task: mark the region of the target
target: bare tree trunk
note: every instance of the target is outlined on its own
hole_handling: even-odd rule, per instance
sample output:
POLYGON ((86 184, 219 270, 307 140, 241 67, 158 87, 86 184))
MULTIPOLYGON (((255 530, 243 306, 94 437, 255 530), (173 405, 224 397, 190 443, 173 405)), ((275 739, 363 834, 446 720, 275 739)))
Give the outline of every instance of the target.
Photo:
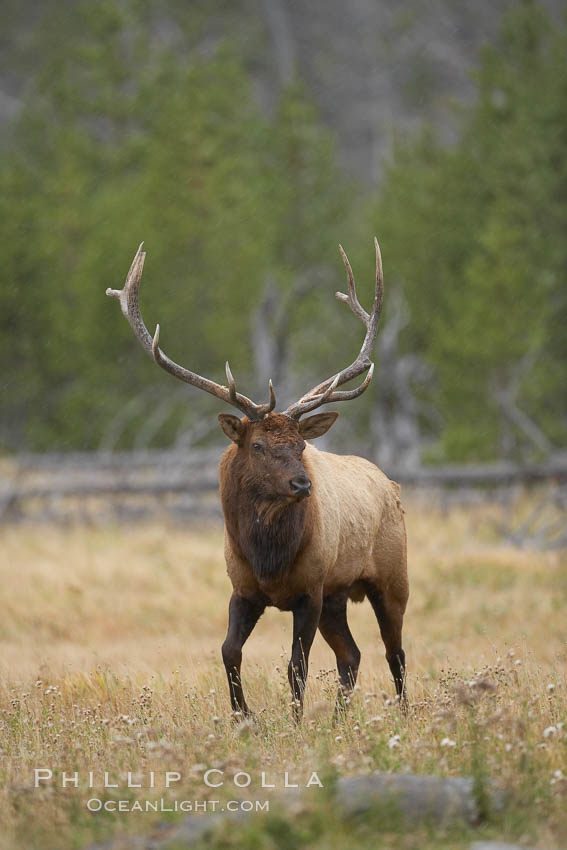
POLYGON ((492 394, 500 409, 502 415, 503 435, 508 453, 508 458, 518 447, 518 433, 541 454, 545 457, 551 456, 557 449, 537 424, 518 406, 518 397, 520 393, 522 381, 528 374, 533 367, 537 354, 529 351, 515 366, 506 384, 493 387, 492 394))
POLYGON ((278 391, 287 373, 288 362, 287 327, 287 312, 283 307, 283 298, 278 292, 273 278, 267 277, 259 304, 253 316, 252 339, 253 356, 257 388, 264 389, 270 378, 278 391))
POLYGON ((379 466, 387 469, 415 469, 421 465, 421 439, 419 417, 420 410, 413 386, 414 381, 424 381, 430 374, 416 354, 400 355, 399 348, 400 333, 408 323, 407 309, 400 290, 393 290, 391 294, 388 321, 378 335, 378 353, 379 373, 377 377, 377 391, 375 407, 371 419, 372 452, 379 466))
POLYGON ((293 312, 301 301, 315 286, 324 270, 320 268, 313 268, 296 279, 286 292, 279 289, 272 277, 266 278, 259 304, 252 318, 252 345, 256 390, 261 393, 265 391, 268 380, 272 380, 279 399, 293 395, 293 382, 290 367, 290 340, 289 329, 293 312))
POLYGON ((296 65, 296 54, 290 18, 285 0, 263 0, 264 17, 272 39, 274 62, 280 88, 284 88, 291 83, 295 75, 296 65))

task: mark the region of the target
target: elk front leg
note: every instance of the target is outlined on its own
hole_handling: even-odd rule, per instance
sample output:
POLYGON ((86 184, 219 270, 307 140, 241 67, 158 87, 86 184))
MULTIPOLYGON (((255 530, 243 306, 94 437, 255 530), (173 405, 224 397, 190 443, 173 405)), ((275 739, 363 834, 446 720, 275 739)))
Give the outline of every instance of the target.
POLYGON ((265 608, 265 603, 256 599, 248 599, 233 592, 229 606, 229 622, 227 635, 222 647, 222 655, 228 681, 232 708, 236 712, 240 711, 246 716, 251 715, 242 691, 241 676, 242 648, 265 608))
POLYGON ((303 710, 303 699, 308 669, 308 663, 311 646, 319 623, 322 606, 322 597, 314 598, 306 595, 300 598, 293 607, 293 638, 291 658, 288 669, 288 676, 293 698, 293 708, 295 720, 300 721, 303 710))

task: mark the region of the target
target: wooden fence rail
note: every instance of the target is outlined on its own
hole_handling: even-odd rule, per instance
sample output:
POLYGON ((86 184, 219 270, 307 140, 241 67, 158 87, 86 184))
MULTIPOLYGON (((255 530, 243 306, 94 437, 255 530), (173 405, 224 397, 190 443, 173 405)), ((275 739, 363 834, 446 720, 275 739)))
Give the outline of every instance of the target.
MULTIPOLYGON (((0 518, 5 522, 26 519, 57 521, 116 521, 142 518, 161 513, 187 520, 220 519, 217 467, 222 448, 181 452, 171 450, 115 453, 86 453, 23 455, 0 460, 0 518)), ((567 455, 560 455, 547 462, 526 466, 508 463, 445 466, 386 470, 391 478, 400 482, 407 490, 439 492, 441 500, 480 501, 490 490, 492 498, 505 499, 517 488, 543 484, 553 488, 554 504, 567 508, 567 455)))

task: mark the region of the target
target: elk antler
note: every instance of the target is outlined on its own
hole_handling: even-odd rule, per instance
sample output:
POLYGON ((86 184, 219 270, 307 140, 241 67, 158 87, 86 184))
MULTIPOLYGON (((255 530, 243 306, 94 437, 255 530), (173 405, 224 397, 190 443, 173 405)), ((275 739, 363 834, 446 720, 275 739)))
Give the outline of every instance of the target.
POLYGON ((374 346, 383 300, 383 277, 381 255, 378 242, 375 237, 376 265, 376 279, 374 301, 371 314, 367 313, 360 304, 358 300, 352 268, 341 245, 339 248, 347 274, 348 294, 337 292, 335 297, 348 304, 353 313, 363 322, 367 330, 361 349, 355 361, 347 367, 314 387, 299 400, 287 408, 285 413, 293 419, 298 419, 304 414, 315 409, 323 404, 349 400, 358 397, 366 390, 372 379, 374 365, 370 358, 370 354, 374 346), (367 371, 366 377, 361 385, 352 390, 336 391, 337 387, 367 371))
POLYGON ((146 253, 142 251, 143 245, 142 241, 133 260, 122 290, 107 289, 105 294, 119 299, 122 312, 143 347, 153 358, 158 365, 177 378, 209 393, 223 401, 235 406, 251 420, 259 420, 274 409, 276 401, 271 379, 269 383, 270 401, 264 404, 256 404, 245 396, 237 392, 236 385, 227 360, 226 369, 228 387, 220 385, 193 372, 177 364, 168 357, 159 346, 160 327, 158 323, 153 339, 148 332, 140 312, 138 301, 138 294, 146 253))

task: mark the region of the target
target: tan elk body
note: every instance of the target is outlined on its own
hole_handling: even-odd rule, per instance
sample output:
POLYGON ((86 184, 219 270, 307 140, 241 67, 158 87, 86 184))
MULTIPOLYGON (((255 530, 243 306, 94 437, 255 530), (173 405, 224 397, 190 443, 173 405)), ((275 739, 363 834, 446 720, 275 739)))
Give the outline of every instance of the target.
MULTIPOLYGON (((273 579, 257 580, 251 565, 240 555, 228 528, 225 535, 225 555, 228 573, 235 591, 244 595, 264 593, 273 605, 283 610, 290 609, 293 602, 301 593, 331 595, 347 587, 351 600, 360 601, 365 597, 364 583, 375 582, 404 606, 408 591, 406 568, 406 543, 403 514, 398 485, 390 480, 373 464, 358 456, 341 456, 319 450, 308 443, 303 456, 306 473, 313 484, 313 492, 306 505, 307 519, 305 533, 306 543, 288 573, 273 579)), ((222 495, 235 450, 230 446, 220 462, 220 486, 222 495)))
POLYGON ((238 408, 245 417, 219 414, 220 425, 233 444, 222 455, 219 467, 220 492, 225 522, 225 557, 234 592, 230 600, 228 632, 222 648, 233 710, 249 714, 240 676, 243 646, 267 605, 294 612, 292 652, 288 670, 295 716, 301 716, 310 650, 317 628, 335 653, 340 682, 337 710, 344 708, 344 698, 355 684, 361 655, 347 624, 347 601, 369 599, 376 615, 399 699, 405 704, 405 656, 402 646, 402 624, 408 596, 405 527, 398 486, 367 460, 320 451, 306 441, 325 434, 339 415, 332 411, 301 418, 322 405, 353 399, 364 393, 374 371, 370 357, 375 341, 383 297, 382 264, 376 239, 376 286, 372 311, 367 314, 358 301, 352 270, 344 252, 340 248, 347 273, 348 294, 336 293, 367 328, 359 356, 347 367, 323 381, 280 414, 273 411, 277 400, 270 381, 270 401, 258 405, 239 393, 227 362, 227 386, 219 385, 171 361, 159 346, 159 324, 152 340, 138 308, 138 292, 145 256, 140 245, 122 290, 107 290, 107 294, 119 298, 122 310, 140 342, 159 365, 174 376, 238 408), (366 372, 366 378, 356 389, 339 391, 338 387, 366 372))

